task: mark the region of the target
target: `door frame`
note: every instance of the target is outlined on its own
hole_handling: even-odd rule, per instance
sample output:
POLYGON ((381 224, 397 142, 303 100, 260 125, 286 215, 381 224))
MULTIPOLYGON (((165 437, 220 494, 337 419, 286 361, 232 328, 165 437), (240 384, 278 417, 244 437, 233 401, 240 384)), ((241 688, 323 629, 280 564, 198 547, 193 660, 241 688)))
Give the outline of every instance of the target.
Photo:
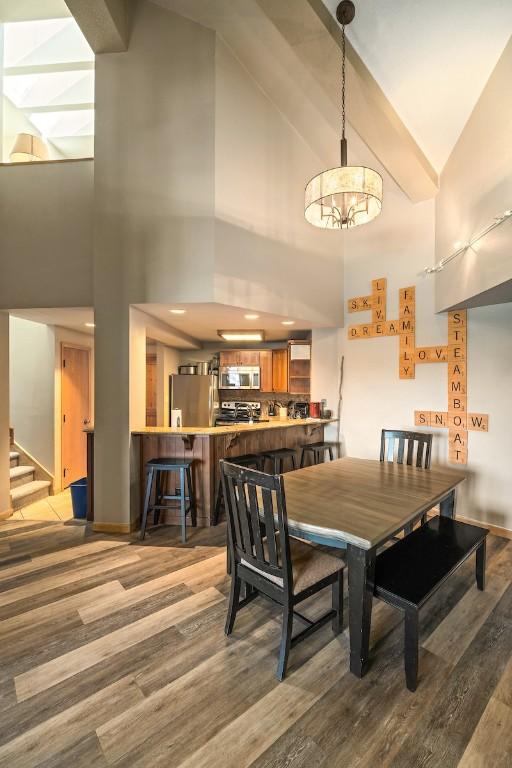
POLYGON ((60 384, 60 471, 60 487, 62 491, 65 487, 63 452, 63 383, 64 357, 64 348, 69 348, 87 352, 88 369, 89 407, 89 421, 91 420, 92 400, 91 394, 92 392, 91 386, 92 382, 91 357, 91 347, 79 343, 64 341, 60 341, 60 356, 59 360, 61 381, 60 384))

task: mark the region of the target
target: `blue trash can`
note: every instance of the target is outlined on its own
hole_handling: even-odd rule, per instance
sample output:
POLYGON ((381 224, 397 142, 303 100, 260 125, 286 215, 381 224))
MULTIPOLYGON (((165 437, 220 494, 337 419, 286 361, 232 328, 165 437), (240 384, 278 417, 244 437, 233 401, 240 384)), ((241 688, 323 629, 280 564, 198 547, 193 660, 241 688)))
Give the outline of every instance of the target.
POLYGON ((73 517, 76 519, 86 519, 87 513, 87 477, 84 477, 70 484, 73 513, 73 517))

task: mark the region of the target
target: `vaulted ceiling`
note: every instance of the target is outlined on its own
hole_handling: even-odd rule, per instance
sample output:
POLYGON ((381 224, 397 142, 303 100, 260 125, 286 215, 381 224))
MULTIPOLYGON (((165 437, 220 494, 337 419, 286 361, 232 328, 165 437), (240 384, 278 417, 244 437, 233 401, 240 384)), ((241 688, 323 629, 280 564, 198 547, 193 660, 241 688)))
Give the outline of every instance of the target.
MULTIPOLYGON (((356 17, 347 30, 348 38, 435 169, 441 171, 512 33, 512 0, 395 0, 355 0, 356 17)), ((334 15, 339 0, 322 0, 334 15)))

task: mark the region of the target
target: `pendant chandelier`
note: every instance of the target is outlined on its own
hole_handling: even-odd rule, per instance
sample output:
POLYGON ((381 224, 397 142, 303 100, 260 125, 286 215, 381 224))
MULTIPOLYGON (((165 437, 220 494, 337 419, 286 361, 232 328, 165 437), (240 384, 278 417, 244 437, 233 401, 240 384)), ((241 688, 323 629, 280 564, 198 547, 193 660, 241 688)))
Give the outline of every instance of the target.
POLYGON ((342 27, 342 118, 341 163, 339 167, 326 170, 311 179, 305 189, 305 218, 313 225, 328 229, 347 229, 370 221, 380 214, 382 203, 382 178, 379 173, 363 166, 347 166, 347 142, 345 135, 345 26, 351 22, 355 15, 355 6, 351 0, 343 0, 337 7, 336 16, 342 27))

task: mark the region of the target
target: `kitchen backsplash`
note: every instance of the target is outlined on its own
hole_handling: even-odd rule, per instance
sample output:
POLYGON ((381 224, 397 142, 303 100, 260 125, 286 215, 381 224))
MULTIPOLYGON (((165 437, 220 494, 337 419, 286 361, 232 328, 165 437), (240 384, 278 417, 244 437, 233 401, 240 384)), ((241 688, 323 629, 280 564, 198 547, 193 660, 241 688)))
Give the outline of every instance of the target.
POLYGON ((249 401, 253 402, 257 401, 262 403, 262 413, 266 415, 269 401, 279 402, 285 407, 290 401, 297 402, 310 402, 310 395, 301 395, 286 393, 262 393, 257 390, 231 390, 220 390, 220 400, 223 402, 230 402, 237 401, 242 402, 249 401))

